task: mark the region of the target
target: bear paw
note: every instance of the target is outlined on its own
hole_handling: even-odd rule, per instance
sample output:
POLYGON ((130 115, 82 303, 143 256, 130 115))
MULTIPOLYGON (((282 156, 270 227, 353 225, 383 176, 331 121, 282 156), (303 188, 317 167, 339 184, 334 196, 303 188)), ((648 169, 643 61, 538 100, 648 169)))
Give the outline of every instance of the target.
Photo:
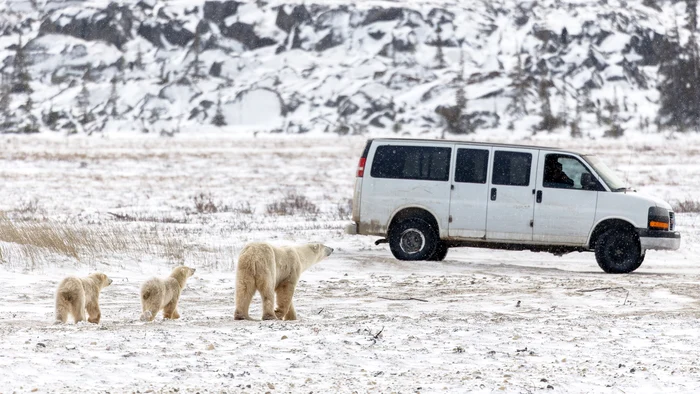
POLYGON ((153 316, 151 312, 149 311, 144 311, 141 316, 140 319, 142 321, 151 321, 153 318, 153 316))

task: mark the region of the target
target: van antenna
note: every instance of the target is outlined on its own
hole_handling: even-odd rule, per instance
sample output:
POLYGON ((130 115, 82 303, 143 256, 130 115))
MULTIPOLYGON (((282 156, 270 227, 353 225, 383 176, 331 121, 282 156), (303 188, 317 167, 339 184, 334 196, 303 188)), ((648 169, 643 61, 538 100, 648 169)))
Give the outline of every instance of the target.
POLYGON ((626 193, 629 188, 629 179, 628 181, 630 167, 631 167, 632 156, 632 152, 631 151, 632 147, 630 145, 630 152, 628 156, 629 156, 628 166, 626 170, 625 177, 625 186, 624 184, 625 189, 624 191, 626 195, 626 193))

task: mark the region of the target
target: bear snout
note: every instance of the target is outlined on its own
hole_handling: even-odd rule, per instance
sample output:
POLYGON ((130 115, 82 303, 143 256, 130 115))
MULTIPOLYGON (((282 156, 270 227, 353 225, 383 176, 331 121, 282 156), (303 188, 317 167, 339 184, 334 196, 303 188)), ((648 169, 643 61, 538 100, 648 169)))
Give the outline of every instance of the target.
POLYGON ((330 256, 333 253, 334 249, 329 247, 325 247, 326 251, 326 256, 330 256))
POLYGON ((108 279, 108 285, 111 285, 113 281, 112 279, 108 279))

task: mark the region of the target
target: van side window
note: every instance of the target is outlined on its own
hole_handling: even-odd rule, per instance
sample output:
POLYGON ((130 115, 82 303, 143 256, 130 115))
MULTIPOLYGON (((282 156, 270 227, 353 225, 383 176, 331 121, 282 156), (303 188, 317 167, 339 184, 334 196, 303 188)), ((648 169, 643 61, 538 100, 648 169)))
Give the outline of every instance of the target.
POLYGON ((487 172, 489 152, 488 150, 475 149, 460 149, 457 150, 457 158, 455 172, 455 182, 466 183, 476 183, 485 184, 487 179, 487 172))
POLYGON ((601 190, 600 186, 588 169, 576 158, 568 155, 556 154, 547 154, 545 157, 543 179, 543 187, 552 188, 562 188, 584 190, 601 190))
POLYGON ((437 147, 400 146, 385 145, 377 147, 375 152, 371 172, 371 177, 376 178, 407 179, 441 181, 448 181, 451 155, 451 148, 437 147))
POLYGON ((529 185, 531 170, 532 158, 532 154, 520 152, 500 151, 496 151, 494 155, 494 166, 492 179, 492 183, 496 185, 525 186, 529 185))

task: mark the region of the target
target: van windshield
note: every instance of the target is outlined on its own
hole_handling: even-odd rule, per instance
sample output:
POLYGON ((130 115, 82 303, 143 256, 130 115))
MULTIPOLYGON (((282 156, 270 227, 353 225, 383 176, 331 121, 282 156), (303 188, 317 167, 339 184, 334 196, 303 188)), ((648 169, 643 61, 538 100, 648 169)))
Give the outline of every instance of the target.
POLYGON ((619 178, 612 169, 611 169, 598 157, 594 155, 583 155, 584 160, 586 160, 600 177, 603 182, 609 187, 611 191, 626 191, 628 188, 624 181, 619 178))

